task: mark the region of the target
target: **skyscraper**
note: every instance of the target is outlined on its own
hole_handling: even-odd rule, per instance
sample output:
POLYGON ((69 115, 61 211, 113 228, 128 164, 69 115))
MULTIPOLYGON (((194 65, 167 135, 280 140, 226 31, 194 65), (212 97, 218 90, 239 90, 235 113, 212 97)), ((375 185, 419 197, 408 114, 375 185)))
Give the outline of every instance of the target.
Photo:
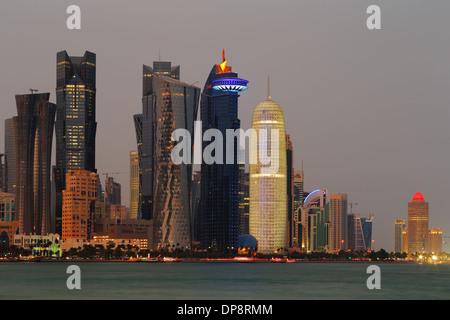
POLYGON ((239 235, 249 234, 249 173, 245 171, 245 166, 243 163, 239 168, 239 174, 240 172, 239 179, 239 235))
POLYGON ((404 220, 398 220, 396 219, 394 223, 394 252, 400 253, 403 252, 402 249, 403 248, 402 241, 402 235, 403 231, 406 227, 406 221, 404 220))
POLYGON ((290 138, 290 135, 286 134, 286 144, 287 176, 286 174, 287 180, 287 222, 286 220, 287 226, 287 247, 294 247, 294 231, 293 229, 295 224, 294 219, 294 169, 293 165, 294 159, 294 152, 292 142, 290 138))
POLYGON ((16 153, 16 198, 15 202, 16 208, 16 216, 19 221, 19 232, 25 234, 37 233, 43 236, 52 231, 51 207, 51 195, 50 172, 52 140, 56 106, 49 102, 50 93, 16 95, 16 100, 18 116, 13 117, 16 153))
MULTIPOLYGON (((192 239, 191 230, 191 205, 192 163, 174 163, 171 152, 177 142, 172 140, 172 133, 178 129, 187 130, 192 138, 194 131, 194 122, 197 116, 200 89, 192 85, 179 81, 180 66, 172 67, 170 62, 153 62, 153 68, 143 65, 143 95, 142 130, 136 127, 138 147, 139 147, 139 137, 142 137, 142 155, 139 163, 142 164, 141 213, 141 219, 153 220, 153 232, 152 247, 156 249, 180 247, 185 248, 190 247, 192 239)), ((135 123, 139 125, 139 116, 135 117, 135 123)), ((194 141, 190 141, 190 151, 194 141)))
POLYGON ((359 215, 354 215, 354 226, 355 246, 354 251, 366 251, 372 249, 372 235, 373 215, 368 218, 364 217, 360 217, 359 215))
POLYGON ((429 212, 429 203, 425 201, 423 195, 418 191, 414 196, 411 202, 408 202, 408 253, 422 253, 427 251, 428 245, 429 212))
POLYGON ((332 251, 337 252, 341 250, 347 250, 347 206, 348 198, 347 194, 330 194, 330 204, 331 226, 331 245, 332 251))
POLYGON ((138 210, 139 204, 139 181, 140 171, 138 157, 138 151, 136 150, 130 152, 130 219, 137 219, 138 210))
MULTIPOLYGON (((206 248, 210 247, 218 250, 237 249, 239 229, 239 168, 238 157, 239 143, 234 143, 226 147, 234 150, 223 151, 223 158, 213 163, 201 163, 201 205, 199 239, 202 246, 206 248), (233 163, 226 162, 226 154, 233 152, 233 163)), ((201 96, 201 108, 202 136, 207 132, 220 131, 222 137, 226 137, 226 129, 235 130, 240 129, 240 121, 238 117, 238 103, 239 93, 247 88, 248 81, 238 78, 238 74, 232 71, 228 64, 223 50, 221 63, 213 66, 205 83, 201 96)), ((208 148, 209 142, 203 140, 202 153, 208 148)))
POLYGON ((142 218, 142 209, 141 211, 142 204, 142 114, 137 114, 133 116, 133 120, 134 124, 137 143, 138 171, 138 187, 137 192, 138 200, 136 212, 136 216, 138 219, 142 218))
MULTIPOLYGON (((154 76, 158 75, 165 76, 172 79, 180 80, 180 66, 171 67, 171 62, 155 61, 153 64, 153 68, 143 64, 143 85, 142 108, 142 114, 134 115, 134 120, 138 150, 138 160, 140 167, 140 187, 139 218, 148 220, 153 219, 153 189, 154 173, 153 169, 154 163, 154 152, 155 136, 154 125, 156 121, 154 113, 156 109, 154 103, 161 103, 160 101, 156 102, 155 98, 154 81, 154 76)), ((170 101, 170 99, 165 100, 170 101)))
POLYGON ((442 237, 442 230, 439 228, 432 228, 429 232, 429 243, 428 252, 431 253, 437 254, 442 253, 442 242, 443 244, 442 237))
POLYGON ((258 141, 251 142, 250 153, 253 157, 258 155, 256 163, 250 162, 250 234, 255 237, 258 242, 258 252, 265 254, 272 254, 287 247, 287 177, 286 144, 284 115, 281 106, 272 100, 268 92, 267 99, 259 103, 254 110, 252 124, 252 129, 256 132, 258 141))
POLYGON ((69 56, 66 51, 57 52, 57 83, 56 87, 57 105, 57 116, 55 124, 56 138, 56 164, 53 171, 55 186, 55 202, 56 232, 61 233, 62 203, 62 192, 65 188, 66 173, 70 170, 85 170, 96 173, 95 159, 96 133, 97 128, 96 117, 96 54, 88 51, 81 57, 69 56))

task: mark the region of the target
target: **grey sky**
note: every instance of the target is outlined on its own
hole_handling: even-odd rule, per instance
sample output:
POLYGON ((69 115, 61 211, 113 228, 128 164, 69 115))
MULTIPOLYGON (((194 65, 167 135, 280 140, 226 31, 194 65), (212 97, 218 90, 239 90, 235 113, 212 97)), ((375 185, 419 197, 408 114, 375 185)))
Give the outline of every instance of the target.
MULTIPOLYGON (((66 49, 70 55, 81 55, 87 50, 97 53, 97 167, 100 172, 126 172, 116 176, 123 188, 122 199, 126 205, 129 201, 129 152, 136 148, 132 115, 141 112, 141 82, 142 64, 149 64, 158 59, 158 47, 162 59, 181 66, 181 80, 202 87, 213 64, 220 62, 223 47, 229 63, 239 76, 250 81, 248 90, 240 95, 239 115, 244 129, 249 128, 254 107, 265 98, 267 77, 270 73, 272 99, 281 105, 285 113, 287 133, 292 137, 296 170, 304 163, 306 191, 322 187, 333 193, 348 193, 350 202, 355 202, 354 211, 362 215, 375 214, 374 231, 375 249, 393 250, 393 223, 396 218, 407 219, 407 203, 419 190, 430 203, 430 227, 442 227, 445 236, 450 230, 448 207, 450 172, 448 166, 450 138, 450 40, 448 36, 450 3, 446 0, 422 1, 416 0, 382 1, 343 0, 303 1, 234 0, 226 1, 206 0, 122 1, 102 0, 48 1, 2 1, 0 5, 0 133, 0 150, 4 149, 4 119, 17 115, 14 94, 28 93, 29 87, 51 93, 51 101, 55 103, 56 69, 56 52, 66 49), (382 11, 382 30, 371 31, 366 28, 367 6, 378 4, 382 11), (82 14, 81 30, 67 30, 66 25, 66 8, 72 4, 80 5, 82 14)), ((450 244, 443 247, 449 252, 450 244)))

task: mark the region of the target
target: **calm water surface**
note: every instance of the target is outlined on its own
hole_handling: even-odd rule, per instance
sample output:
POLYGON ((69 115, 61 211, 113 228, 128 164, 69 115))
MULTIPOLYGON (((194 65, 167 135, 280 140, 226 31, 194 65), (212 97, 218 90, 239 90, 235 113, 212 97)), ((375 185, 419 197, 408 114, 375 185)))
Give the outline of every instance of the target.
POLYGON ((286 263, 282 264, 264 263, 86 263, 76 263, 81 269, 81 290, 67 290, 66 282, 70 274, 66 273, 68 266, 75 263, 44 263, 0 263, 0 299, 139 299, 190 300, 194 299, 219 300, 227 300, 266 299, 270 300, 331 299, 450 299, 450 265, 410 264, 377 264, 381 269, 381 290, 369 290, 365 284, 370 274, 365 273, 370 264, 348 263, 286 263))

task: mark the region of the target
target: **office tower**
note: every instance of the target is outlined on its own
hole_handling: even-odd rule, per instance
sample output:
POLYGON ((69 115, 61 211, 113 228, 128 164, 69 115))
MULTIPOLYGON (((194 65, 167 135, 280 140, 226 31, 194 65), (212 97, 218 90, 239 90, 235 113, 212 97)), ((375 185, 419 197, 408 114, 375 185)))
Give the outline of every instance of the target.
POLYGON ((360 215, 354 215, 354 238, 355 236, 354 243, 355 244, 354 251, 365 251, 372 250, 372 232, 373 218, 372 214, 369 218, 363 217, 358 216, 360 215))
POLYGON ((408 202, 408 253, 421 253, 426 252, 427 248, 428 233, 429 219, 429 203, 425 201, 423 195, 418 191, 414 196, 411 202, 408 202))
POLYGON ((142 219, 142 209, 141 211, 142 203, 142 148, 142 114, 137 114, 133 116, 133 120, 135 128, 136 138, 137 142, 138 164, 138 170, 139 168, 138 177, 138 197, 137 212, 136 214, 138 219, 142 219))
POLYGON ((294 193, 293 208, 294 212, 303 204, 304 194, 304 177, 303 164, 303 160, 302 163, 302 169, 300 170, 295 170, 294 173, 293 181, 294 187, 294 193))
MULTIPOLYGON (((192 138, 194 131, 194 122, 197 117, 199 94, 199 88, 189 84, 179 81, 180 66, 171 67, 171 62, 153 62, 153 68, 144 65, 143 69, 142 128, 140 134, 136 128, 139 145, 139 134, 142 138, 142 156, 139 162, 142 166, 141 211, 141 219, 153 220, 153 230, 152 247, 156 249, 180 247, 185 248, 190 247, 192 239, 191 230, 191 205, 192 163, 174 163, 172 157, 172 150, 178 143, 172 140, 172 133, 178 129, 185 129, 192 138)), ((192 151, 193 140, 187 142, 192 151)))
POLYGON ((95 210, 95 200, 97 199, 98 181, 98 177, 96 173, 86 170, 70 170, 66 175, 66 187, 63 191, 62 226, 62 240, 73 238, 88 240, 91 238, 93 221, 93 217, 95 210))
POLYGON ((404 253, 408 253, 408 229, 406 228, 402 230, 402 248, 401 252, 404 253))
POLYGON ((406 227, 406 221, 404 220, 398 220, 396 219, 394 223, 394 252, 398 252, 399 253, 403 252, 402 249, 402 237, 403 231, 406 227))
POLYGON ((337 252, 341 250, 347 250, 347 206, 348 198, 347 194, 330 194, 330 205, 331 227, 331 248, 333 252, 337 252))
POLYGON ((298 242, 298 246, 307 251, 308 252, 314 252, 318 251, 325 252, 329 252, 331 248, 330 237, 331 230, 330 225, 330 214, 328 192, 326 189, 316 189, 305 198, 302 206, 298 208, 299 213, 294 235, 298 242))
MULTIPOLYGON (((158 75, 170 78, 175 80, 179 80, 180 68, 179 66, 172 67, 170 62, 154 61, 153 68, 143 64, 143 79, 142 114, 134 115, 134 122, 135 126, 138 150, 139 164, 141 168, 140 173, 140 194, 139 217, 148 220, 153 219, 154 175, 153 166, 154 168, 154 147, 156 143, 154 126, 157 121, 155 117, 155 111, 157 107, 153 105, 163 101, 156 102, 156 98, 154 84, 154 76, 158 75)), ((164 96, 168 102, 172 100, 168 97, 164 96)))
POLYGON ((139 202, 139 179, 140 173, 139 175, 140 168, 139 170, 138 151, 136 150, 130 152, 130 219, 137 219, 138 210, 139 202))
MULTIPOLYGON (((218 159, 213 163, 201 163, 201 212, 200 241, 202 246, 206 248, 210 247, 219 250, 235 249, 238 244, 239 222, 239 171, 238 150, 240 151, 239 142, 233 141, 233 145, 228 145, 223 142, 223 159, 218 159), (227 161, 227 154, 233 154, 233 161, 227 161)), ((219 131, 222 137, 226 137, 227 128, 234 131, 240 129, 240 121, 238 117, 238 100, 240 92, 247 89, 248 81, 238 78, 238 74, 232 71, 228 64, 223 50, 221 63, 213 66, 206 81, 201 97, 201 108, 202 136, 207 132, 219 131)), ((211 142, 203 140, 202 153, 206 150, 211 142)))
POLYGON ((287 165, 286 163, 287 171, 287 176, 286 174, 287 182, 287 222, 286 220, 287 226, 287 247, 294 247, 294 241, 293 236, 294 232, 293 230, 295 222, 294 221, 294 169, 293 165, 294 157, 294 152, 292 142, 290 139, 290 135, 286 134, 286 155, 287 165))
POLYGON ((97 128, 96 117, 96 54, 88 51, 81 57, 69 56, 66 51, 57 52, 57 82, 56 86, 57 106, 57 116, 55 124, 56 140, 56 164, 53 170, 53 177, 55 184, 55 204, 56 232, 61 233, 62 201, 62 190, 64 190, 66 173, 70 170, 86 170, 96 173, 95 160, 96 132, 97 128))
POLYGON ((249 234, 249 173, 245 171, 245 165, 241 164, 239 167, 239 235, 249 234))
POLYGON ((4 182, 5 187, 5 191, 9 193, 15 193, 16 189, 16 147, 14 129, 14 125, 13 118, 5 119, 5 147, 4 166, 5 184, 4 182))
POLYGON ((250 162, 250 234, 258 240, 258 252, 265 254, 271 254, 287 247, 287 212, 286 203, 287 191, 286 144, 284 114, 281 106, 272 100, 268 91, 267 99, 258 104, 253 112, 252 128, 257 134, 257 141, 252 141, 250 149, 251 156, 258 155, 256 163, 250 162), (271 161, 266 161, 269 154, 271 161))
POLYGON ((429 245, 428 252, 431 253, 437 254, 442 253, 442 242, 443 244, 442 237, 442 230, 439 228, 432 228, 429 232, 429 245))
POLYGON ((16 215, 19 221, 19 232, 23 234, 35 233, 45 235, 51 232, 51 194, 50 171, 53 130, 56 108, 55 104, 49 103, 49 93, 33 94, 16 95, 16 100, 18 116, 13 117, 16 152, 16 215))

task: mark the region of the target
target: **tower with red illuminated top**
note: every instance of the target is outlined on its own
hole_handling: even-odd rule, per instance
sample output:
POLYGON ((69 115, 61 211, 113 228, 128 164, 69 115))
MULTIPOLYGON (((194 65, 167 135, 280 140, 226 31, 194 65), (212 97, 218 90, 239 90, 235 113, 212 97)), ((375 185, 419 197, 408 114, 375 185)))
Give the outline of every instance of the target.
POLYGON ((418 191, 413 197, 411 202, 408 203, 408 248, 408 253, 421 253, 426 252, 428 244, 429 211, 429 203, 425 201, 424 196, 418 191))
MULTIPOLYGON (((238 144, 235 140, 234 146, 234 164, 227 164, 225 150, 223 154, 222 163, 207 164, 203 162, 201 166, 201 193, 200 210, 198 218, 199 229, 195 239, 205 248, 214 248, 220 250, 237 249, 239 224, 238 214, 239 206, 239 167, 237 153, 238 144)), ((223 50, 221 63, 213 65, 202 92, 200 105, 201 109, 202 135, 208 130, 215 129, 222 133, 222 137, 226 137, 226 129, 236 130, 240 128, 240 121, 238 117, 238 103, 239 93, 247 89, 248 80, 238 78, 237 73, 233 72, 225 57, 225 51, 223 50)), ((203 141, 202 154, 210 142, 203 141)))

